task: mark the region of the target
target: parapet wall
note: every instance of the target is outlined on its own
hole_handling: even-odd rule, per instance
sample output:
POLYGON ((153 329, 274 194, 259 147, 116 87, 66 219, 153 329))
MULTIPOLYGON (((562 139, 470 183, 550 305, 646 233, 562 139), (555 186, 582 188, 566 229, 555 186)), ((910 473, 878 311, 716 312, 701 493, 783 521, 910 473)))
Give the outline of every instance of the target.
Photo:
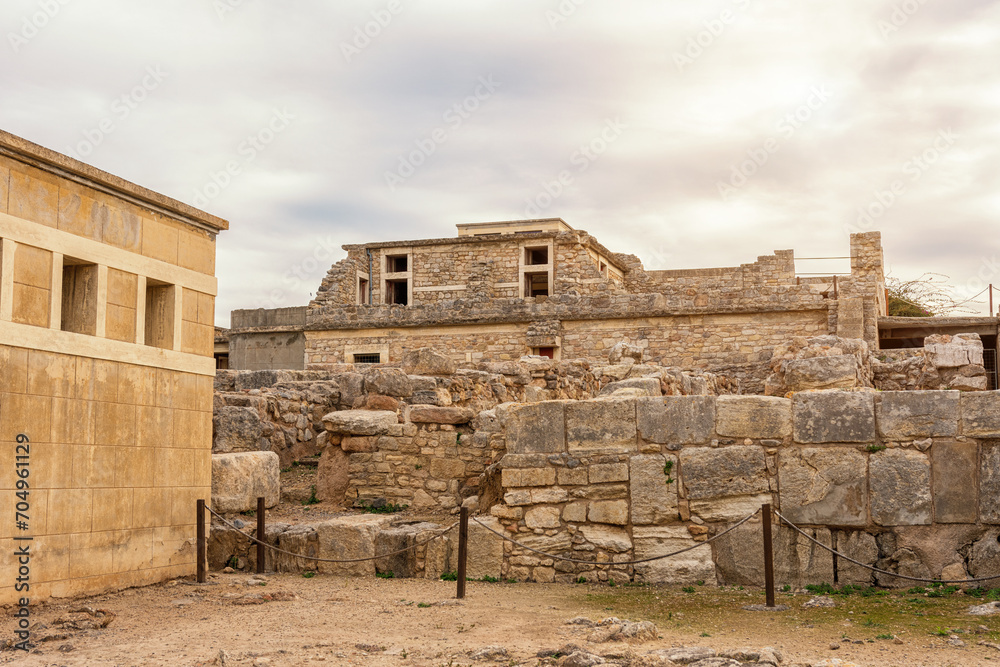
MULTIPOLYGON (((819 540, 869 565, 911 576, 958 578, 1000 574, 1000 392, 919 391, 835 391, 799 392, 791 398, 748 396, 684 396, 543 402, 531 405, 501 406, 477 419, 481 430, 506 446, 500 464, 499 497, 480 499, 514 539, 540 551, 594 562, 588 565, 555 561, 507 544, 503 576, 538 581, 571 581, 580 577, 674 583, 701 580, 731 584, 760 584, 762 573, 759 517, 707 548, 693 550, 680 558, 633 566, 614 563, 660 555, 702 542, 768 503, 819 540)), ((899 579, 874 579, 869 571, 841 562, 836 576, 830 555, 784 527, 777 529, 775 560, 779 582, 797 585, 822 582, 901 585, 899 579)))

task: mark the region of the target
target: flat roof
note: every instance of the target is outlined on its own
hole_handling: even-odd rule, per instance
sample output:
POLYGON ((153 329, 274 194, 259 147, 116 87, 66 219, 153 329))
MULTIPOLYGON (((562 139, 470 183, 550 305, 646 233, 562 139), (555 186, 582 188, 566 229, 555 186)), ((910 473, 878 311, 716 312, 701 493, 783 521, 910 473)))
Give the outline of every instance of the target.
POLYGON ((510 234, 549 231, 573 231, 573 228, 560 218, 547 218, 541 219, 472 223, 456 224, 459 236, 470 236, 496 234, 510 234))

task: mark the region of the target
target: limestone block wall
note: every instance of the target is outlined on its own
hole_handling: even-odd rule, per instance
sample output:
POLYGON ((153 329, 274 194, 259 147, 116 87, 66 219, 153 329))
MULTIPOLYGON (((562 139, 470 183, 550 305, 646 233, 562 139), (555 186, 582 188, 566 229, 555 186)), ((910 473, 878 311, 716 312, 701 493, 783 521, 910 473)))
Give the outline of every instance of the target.
MULTIPOLYGON (((580 577, 661 582, 707 581, 732 584, 759 584, 763 581, 759 518, 713 544, 676 558, 632 567, 614 563, 663 554, 704 541, 768 502, 819 540, 868 564, 913 576, 959 578, 1000 573, 1000 444, 1000 392, 917 391, 887 392, 830 390, 798 393, 789 398, 753 396, 690 396, 560 401, 497 407, 494 420, 481 420, 482 428, 505 443, 506 453, 499 463, 501 490, 488 509, 514 539, 539 550, 592 562, 580 565, 551 559, 505 544, 504 576, 539 581, 571 581, 580 577)), ((795 585, 835 581, 830 555, 786 528, 777 528, 775 559, 779 582, 795 585)), ((841 562, 838 577, 841 583, 905 585, 841 562)))
POLYGON ((229 223, 6 133, 0 131, 0 446, 8 463, 0 485, 0 561, 0 604, 95 592, 154 582, 194 572, 195 500, 211 497, 211 438, 216 236, 229 223), (15 538, 30 538, 31 560, 28 589, 16 590, 15 538), (16 502, 27 503, 23 525, 15 525, 16 502), (14 477, 16 459, 29 473, 25 479, 14 477), (17 436, 28 438, 28 451, 18 449, 17 436))

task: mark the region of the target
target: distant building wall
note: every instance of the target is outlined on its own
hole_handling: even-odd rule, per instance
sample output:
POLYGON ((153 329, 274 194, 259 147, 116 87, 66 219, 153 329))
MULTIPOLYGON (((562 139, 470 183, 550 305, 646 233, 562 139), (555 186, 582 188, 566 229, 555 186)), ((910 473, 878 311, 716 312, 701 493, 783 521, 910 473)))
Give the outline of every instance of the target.
POLYGON ((229 339, 229 368, 236 370, 302 370, 305 365, 305 337, 303 332, 306 322, 306 307, 294 307, 268 310, 264 309, 233 311, 229 339))
POLYGON ((195 572, 195 501, 210 498, 215 267, 215 236, 229 223, 0 131, 0 441, 8 467, 0 482, 0 603, 97 592, 159 581, 195 572), (15 591, 15 546, 30 545, 30 588, 15 591), (28 471, 26 497, 16 497, 15 459, 28 471), (23 524, 15 524, 15 502, 27 503, 23 524))

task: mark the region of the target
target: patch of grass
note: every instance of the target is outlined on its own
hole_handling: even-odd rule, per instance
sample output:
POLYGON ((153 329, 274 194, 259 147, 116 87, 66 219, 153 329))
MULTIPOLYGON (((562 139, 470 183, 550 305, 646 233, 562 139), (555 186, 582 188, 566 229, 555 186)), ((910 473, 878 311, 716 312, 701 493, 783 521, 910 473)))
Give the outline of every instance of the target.
POLYGON ((311 485, 311 493, 308 499, 301 503, 305 506, 318 504, 320 502, 316 495, 316 485, 311 485))
POLYGON ((782 587, 781 591, 787 593, 791 591, 791 586, 787 584, 783 586, 782 587))
POLYGON ((987 590, 981 587, 976 587, 964 590, 964 595, 971 597, 978 598, 983 598, 987 594, 987 590))
POLYGON ((712 636, 710 634, 706 632, 702 632, 701 634, 700 632, 700 637, 708 637, 712 636))
POLYGON ((390 579, 394 578, 394 572, 390 571, 388 572, 376 572, 376 577, 384 579, 390 579))
POLYGON ((310 571, 304 571, 302 575, 303 578, 313 578, 316 574, 316 572, 310 571))
POLYGON ((441 574, 440 579, 444 581, 457 581, 458 576, 456 571, 450 571, 449 572, 445 572, 441 574))
POLYGON ((234 555, 229 558, 226 563, 226 566, 231 568, 236 569, 238 564, 238 558, 234 555))
POLYGON ((587 578, 583 576, 579 576, 575 581, 575 583, 580 584, 586 584, 587 582, 587 578))
POLYGON ((423 608, 428 608, 432 606, 430 603, 423 602, 419 602, 416 607, 423 608))
POLYGON ((703 586, 705 585, 705 581, 703 580, 698 580, 694 583, 698 586, 703 586))
POLYGON ((408 508, 408 505, 400 505, 392 503, 386 503, 385 505, 378 507, 373 507, 364 502, 360 502, 358 506, 364 513, 377 514, 388 514, 401 512, 408 508))
POLYGON ((906 591, 907 594, 918 595, 922 595, 927 592, 925 588, 917 586, 911 588, 906 591))
POLYGON ((878 453, 888 448, 885 445, 879 444, 871 444, 865 447, 865 451, 872 453, 878 453))
POLYGON ((933 635, 943 637, 947 637, 950 635, 950 631, 946 628, 938 626, 931 634, 933 635))
POLYGON ((248 510, 240 513, 241 515, 249 517, 255 517, 256 515, 256 510, 248 510))
POLYGON ((675 481, 671 474, 674 463, 672 459, 667 459, 664 466, 663 471, 666 478, 665 483, 669 485, 675 481))
POLYGON ((485 575, 479 579, 473 581, 478 581, 488 583, 499 583, 500 579, 487 575, 485 575))
POLYGON ((682 588, 682 591, 689 594, 693 594, 695 592, 695 588, 692 586, 687 586, 682 588))
POLYGON ((884 640, 890 640, 894 638, 894 635, 893 635, 889 633, 881 633, 876 635, 875 639, 884 640))

